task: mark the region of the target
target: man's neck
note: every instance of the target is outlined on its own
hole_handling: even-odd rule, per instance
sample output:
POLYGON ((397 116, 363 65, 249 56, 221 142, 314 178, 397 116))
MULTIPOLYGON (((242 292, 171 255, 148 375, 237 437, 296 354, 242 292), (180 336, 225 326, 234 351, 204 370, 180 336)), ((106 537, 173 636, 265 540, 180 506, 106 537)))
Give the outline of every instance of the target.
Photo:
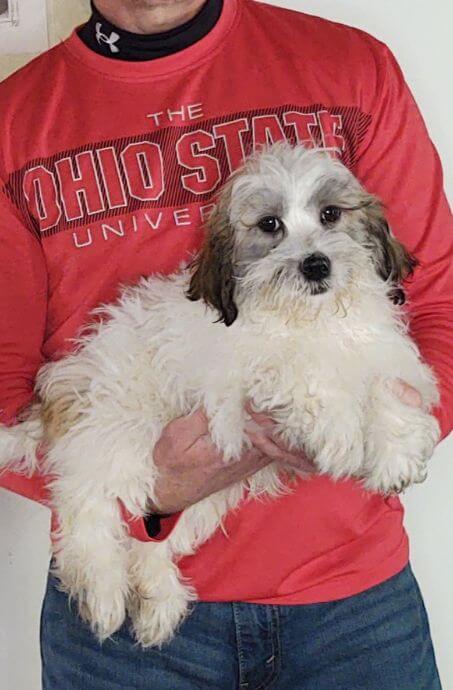
POLYGON ((140 34, 152 34, 168 31, 181 25, 193 18, 200 11, 206 0, 95 0, 95 4, 100 13, 109 21, 117 27, 130 32, 140 34))

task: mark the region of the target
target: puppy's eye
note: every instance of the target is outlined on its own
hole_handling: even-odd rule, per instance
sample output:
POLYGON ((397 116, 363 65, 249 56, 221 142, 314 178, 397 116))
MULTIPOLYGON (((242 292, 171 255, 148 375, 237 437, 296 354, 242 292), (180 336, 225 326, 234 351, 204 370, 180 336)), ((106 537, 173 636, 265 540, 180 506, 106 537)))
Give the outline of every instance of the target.
POLYGON ((278 217, 272 216, 265 216, 258 221, 257 225, 261 230, 265 232, 274 233, 283 228, 282 221, 278 217))
POLYGON ((340 219, 342 214, 342 210, 338 207, 334 206, 327 206, 321 210, 320 218, 322 225, 332 224, 336 223, 340 219))

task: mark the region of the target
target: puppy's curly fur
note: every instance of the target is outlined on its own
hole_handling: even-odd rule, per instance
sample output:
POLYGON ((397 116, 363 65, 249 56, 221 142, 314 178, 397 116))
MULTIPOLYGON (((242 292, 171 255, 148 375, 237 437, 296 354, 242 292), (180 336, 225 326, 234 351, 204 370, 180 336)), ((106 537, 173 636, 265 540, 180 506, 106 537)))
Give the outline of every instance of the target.
POLYGON ((272 411, 279 432, 291 448, 304 449, 322 472, 334 478, 359 477, 368 490, 393 492, 425 478, 426 464, 438 439, 438 426, 430 411, 438 399, 434 377, 409 337, 401 309, 388 297, 413 270, 415 261, 391 233, 378 200, 368 194, 344 166, 324 152, 278 144, 250 158, 223 188, 202 252, 192 268, 169 277, 152 277, 125 291, 117 303, 105 308, 107 317, 82 339, 76 352, 41 369, 35 387, 42 404, 34 403, 27 420, 11 428, 0 428, 0 465, 33 470, 38 443, 46 442, 45 470, 52 475, 52 501, 60 522, 55 541, 55 570, 65 590, 78 600, 80 612, 101 640, 118 630, 129 610, 137 639, 144 646, 161 644, 170 638, 197 593, 179 577, 176 559, 192 553, 217 529, 224 515, 246 495, 277 495, 288 488, 284 474, 272 464, 243 482, 205 499, 186 510, 170 536, 162 543, 141 544, 130 539, 123 523, 119 501, 136 517, 144 516, 149 499, 153 500, 156 475, 152 452, 165 423, 202 405, 208 414, 212 439, 228 461, 239 456, 246 446, 244 400, 251 399, 256 409, 272 411), (398 376, 419 390, 423 402, 420 409, 403 405, 385 384, 398 376))

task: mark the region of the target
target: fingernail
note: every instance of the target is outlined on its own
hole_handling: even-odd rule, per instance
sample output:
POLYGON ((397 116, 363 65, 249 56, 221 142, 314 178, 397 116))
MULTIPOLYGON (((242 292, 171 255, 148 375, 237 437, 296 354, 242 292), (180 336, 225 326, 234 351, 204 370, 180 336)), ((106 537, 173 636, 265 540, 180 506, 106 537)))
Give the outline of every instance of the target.
POLYGON ((399 378, 387 379, 386 384, 393 394, 397 396, 401 401, 410 406, 415 407, 421 407, 422 403, 422 396, 416 389, 399 378))

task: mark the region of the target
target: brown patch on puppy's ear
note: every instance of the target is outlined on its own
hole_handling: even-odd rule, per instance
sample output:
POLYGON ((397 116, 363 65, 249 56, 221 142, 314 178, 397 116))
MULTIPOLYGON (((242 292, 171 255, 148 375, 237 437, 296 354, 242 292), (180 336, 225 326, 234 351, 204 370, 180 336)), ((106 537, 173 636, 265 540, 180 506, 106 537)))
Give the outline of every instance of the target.
POLYGON ((366 228, 368 235, 368 244, 371 249, 376 270, 383 280, 388 282, 394 286, 399 286, 401 282, 411 275, 418 263, 417 259, 412 255, 400 241, 395 238, 385 218, 383 206, 377 198, 370 195, 362 207, 366 217, 366 228))
POLYGON ((187 295, 190 300, 195 301, 200 299, 219 312, 219 320, 230 326, 237 318, 238 310, 234 300, 235 283, 233 262, 234 244, 234 232, 229 220, 229 206, 231 195, 231 183, 224 187, 220 196, 218 205, 211 215, 207 225, 207 232, 204 244, 198 256, 192 264, 193 271, 187 295))

